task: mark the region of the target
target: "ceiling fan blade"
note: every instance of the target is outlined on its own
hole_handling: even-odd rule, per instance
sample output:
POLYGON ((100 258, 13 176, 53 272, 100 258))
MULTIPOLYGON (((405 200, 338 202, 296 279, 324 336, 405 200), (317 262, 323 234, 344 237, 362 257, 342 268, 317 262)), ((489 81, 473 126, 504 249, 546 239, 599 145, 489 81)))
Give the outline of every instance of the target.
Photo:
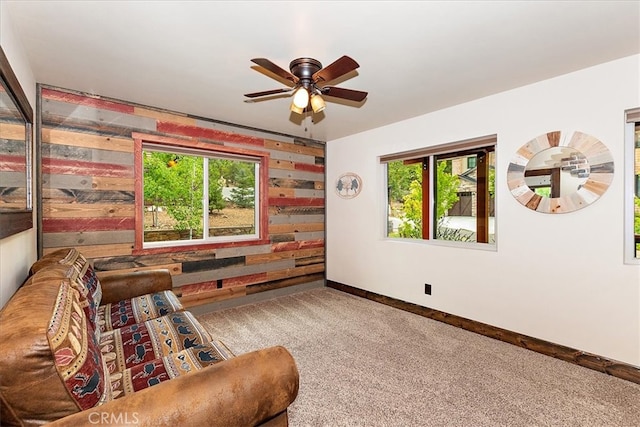
POLYGON ((358 68, 359 64, 351 58, 345 55, 326 67, 318 71, 312 75, 312 79, 316 83, 320 81, 328 82, 336 79, 358 68))
POLYGON ((332 97, 345 99, 353 101, 360 102, 364 100, 368 96, 368 92, 359 91, 357 90, 347 89, 336 87, 325 87, 321 89, 322 94, 328 96, 332 97))
POLYGON ((283 69, 269 60, 265 58, 255 58, 251 60, 251 61, 278 76, 285 79, 290 81, 295 84, 299 79, 288 71, 283 69))
POLYGON ((277 94, 282 93, 289 92, 293 90, 293 88, 284 88, 280 89, 277 89, 265 91, 257 92, 247 94, 243 95, 250 98, 255 98, 264 96, 277 94))

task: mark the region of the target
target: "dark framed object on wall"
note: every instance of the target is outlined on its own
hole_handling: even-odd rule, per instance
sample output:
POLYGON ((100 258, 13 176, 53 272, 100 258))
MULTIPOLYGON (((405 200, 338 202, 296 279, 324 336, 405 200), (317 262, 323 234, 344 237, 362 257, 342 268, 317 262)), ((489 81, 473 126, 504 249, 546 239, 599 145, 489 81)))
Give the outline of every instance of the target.
POLYGON ((0 239, 23 231, 33 227, 32 189, 32 129, 34 117, 33 110, 4 52, 0 46, 0 239))

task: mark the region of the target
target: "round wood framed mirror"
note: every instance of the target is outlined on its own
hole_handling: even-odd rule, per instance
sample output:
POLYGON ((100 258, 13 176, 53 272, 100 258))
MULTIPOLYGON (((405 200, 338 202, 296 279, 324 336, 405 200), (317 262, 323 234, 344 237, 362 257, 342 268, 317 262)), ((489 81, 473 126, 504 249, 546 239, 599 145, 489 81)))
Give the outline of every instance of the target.
POLYGON ((517 201, 528 208, 541 213, 565 213, 575 211, 595 202, 608 188, 613 178, 614 164, 610 151, 601 141, 590 135, 575 131, 567 144, 561 131, 554 131, 539 136, 529 141, 520 148, 510 162, 507 173, 507 183, 512 194, 517 201))

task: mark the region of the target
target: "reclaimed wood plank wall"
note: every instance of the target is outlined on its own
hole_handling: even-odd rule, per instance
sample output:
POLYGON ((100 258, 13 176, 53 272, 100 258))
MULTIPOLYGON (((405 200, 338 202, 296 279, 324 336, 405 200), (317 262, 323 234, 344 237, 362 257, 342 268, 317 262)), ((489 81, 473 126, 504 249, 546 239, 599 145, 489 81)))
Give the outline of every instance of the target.
POLYGON ((24 124, 17 123, 13 117, 5 117, 9 114, 5 114, 4 117, 0 116, 0 206, 4 209, 9 209, 23 210, 26 206, 27 194, 26 187, 27 183, 26 174, 26 167, 25 132, 26 132, 24 124))
POLYGON ((324 146, 322 142, 297 139, 229 125, 209 120, 42 85, 39 92, 41 104, 40 147, 42 162, 42 246, 44 255, 62 247, 77 247, 90 259, 101 275, 166 267, 173 276, 174 290, 187 307, 243 296, 269 290, 324 280, 325 241, 324 224, 325 207, 324 146), (143 255, 134 255, 135 215, 133 132, 194 139, 206 142, 269 152, 268 223, 269 244, 239 246, 143 255))

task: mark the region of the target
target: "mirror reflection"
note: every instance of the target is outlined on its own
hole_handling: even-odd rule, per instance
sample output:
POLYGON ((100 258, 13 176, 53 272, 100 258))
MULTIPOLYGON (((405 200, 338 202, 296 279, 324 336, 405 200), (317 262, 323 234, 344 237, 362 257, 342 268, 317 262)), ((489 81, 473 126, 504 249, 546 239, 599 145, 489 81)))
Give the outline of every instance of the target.
POLYGON ((24 118, 8 92, 4 82, 0 81, 0 160, 0 211, 19 211, 27 209, 27 157, 26 126, 24 118))
POLYGON ((586 207, 603 195, 613 181, 614 163, 610 151, 601 141, 590 135, 577 131, 570 134, 559 131, 553 131, 539 136, 527 142, 517 150, 509 165, 507 173, 507 183, 513 197, 520 203, 529 209, 543 213, 567 213, 586 207))
POLYGON ((590 169, 587 157, 577 150, 569 147, 551 147, 540 152, 531 158, 525 168, 525 182, 532 191, 540 196, 556 198, 573 194, 583 186, 590 174, 590 169))
POLYGON ((0 239, 22 232, 33 227, 33 218, 31 184, 31 140, 33 117, 33 110, 4 52, 0 45, 0 239))

